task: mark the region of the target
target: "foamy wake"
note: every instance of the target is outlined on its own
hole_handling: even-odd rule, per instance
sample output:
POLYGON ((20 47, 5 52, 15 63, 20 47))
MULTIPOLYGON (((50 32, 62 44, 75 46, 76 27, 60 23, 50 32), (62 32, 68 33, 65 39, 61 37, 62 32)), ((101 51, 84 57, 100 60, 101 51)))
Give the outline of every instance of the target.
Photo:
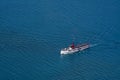
POLYGON ((90 47, 94 47, 100 44, 90 44, 90 47))

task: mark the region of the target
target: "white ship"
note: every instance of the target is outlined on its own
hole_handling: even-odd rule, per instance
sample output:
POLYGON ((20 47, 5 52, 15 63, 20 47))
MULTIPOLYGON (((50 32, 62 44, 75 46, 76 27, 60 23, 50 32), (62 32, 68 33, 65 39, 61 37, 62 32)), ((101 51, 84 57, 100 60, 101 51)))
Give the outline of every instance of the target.
POLYGON ((89 44, 81 44, 77 46, 76 46, 73 44, 67 48, 62 49, 60 52, 60 54, 70 54, 74 53, 85 50, 85 49, 89 48, 89 44))

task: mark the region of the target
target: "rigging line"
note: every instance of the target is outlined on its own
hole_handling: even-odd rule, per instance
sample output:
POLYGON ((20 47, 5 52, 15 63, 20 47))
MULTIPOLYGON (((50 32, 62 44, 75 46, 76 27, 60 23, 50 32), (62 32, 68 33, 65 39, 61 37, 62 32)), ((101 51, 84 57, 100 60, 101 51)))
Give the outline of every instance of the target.
POLYGON ((98 33, 93 36, 89 38, 88 38, 87 42, 91 42, 92 41, 96 38, 98 38, 96 37, 100 34, 98 33))
MULTIPOLYGON (((95 41, 95 38, 96 40, 98 36, 102 34, 101 33, 94 31, 92 32, 94 32, 93 35, 95 36, 89 36, 87 40, 86 41, 90 43, 93 41, 95 41)), ((100 31, 102 31, 104 29, 102 28, 100 31)), ((105 27, 104 31, 106 29, 105 27)))
MULTIPOLYGON (((98 35, 100 35, 100 33, 97 33, 95 32, 93 33, 94 36, 93 36, 92 37, 90 36, 90 37, 88 37, 87 42, 91 43, 93 41, 98 37, 98 35), (94 34, 95 34, 95 35, 94 34)), ((102 30, 102 29, 101 29, 102 30)))
POLYGON ((88 42, 95 41, 103 37, 107 34, 112 30, 113 30, 114 27, 113 26, 109 28, 109 26, 107 29, 106 28, 104 32, 99 34, 99 33, 94 36, 89 40, 88 41, 88 42), (109 29, 109 32, 108 30, 109 29))
POLYGON ((99 38, 103 37, 113 30, 114 26, 113 26, 109 28, 107 28, 107 29, 104 33, 99 36, 99 38))

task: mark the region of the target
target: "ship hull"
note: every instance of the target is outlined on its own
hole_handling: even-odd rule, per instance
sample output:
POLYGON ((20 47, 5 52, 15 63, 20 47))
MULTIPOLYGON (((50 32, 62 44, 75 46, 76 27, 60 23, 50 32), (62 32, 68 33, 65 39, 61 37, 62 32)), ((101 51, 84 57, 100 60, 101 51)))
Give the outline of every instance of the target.
POLYGON ((80 51, 82 51, 90 47, 89 46, 88 44, 83 44, 78 46, 77 46, 73 49, 69 47, 69 48, 62 49, 60 52, 60 54, 71 54, 76 53, 80 51))
POLYGON ((61 50, 60 54, 70 54, 74 53, 79 52, 79 49, 75 49, 73 50, 61 50))

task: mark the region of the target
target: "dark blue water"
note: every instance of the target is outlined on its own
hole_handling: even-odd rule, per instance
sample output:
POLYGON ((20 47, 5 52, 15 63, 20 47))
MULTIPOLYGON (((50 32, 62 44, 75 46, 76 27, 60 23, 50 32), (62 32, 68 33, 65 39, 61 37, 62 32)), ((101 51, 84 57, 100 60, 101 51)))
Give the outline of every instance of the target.
POLYGON ((120 35, 120 0, 0 0, 0 80, 120 80, 120 35), (67 55, 60 55, 60 49, 66 47, 72 43, 74 40, 75 44, 88 42, 92 45, 96 44, 96 45, 84 51, 75 54, 67 55))

